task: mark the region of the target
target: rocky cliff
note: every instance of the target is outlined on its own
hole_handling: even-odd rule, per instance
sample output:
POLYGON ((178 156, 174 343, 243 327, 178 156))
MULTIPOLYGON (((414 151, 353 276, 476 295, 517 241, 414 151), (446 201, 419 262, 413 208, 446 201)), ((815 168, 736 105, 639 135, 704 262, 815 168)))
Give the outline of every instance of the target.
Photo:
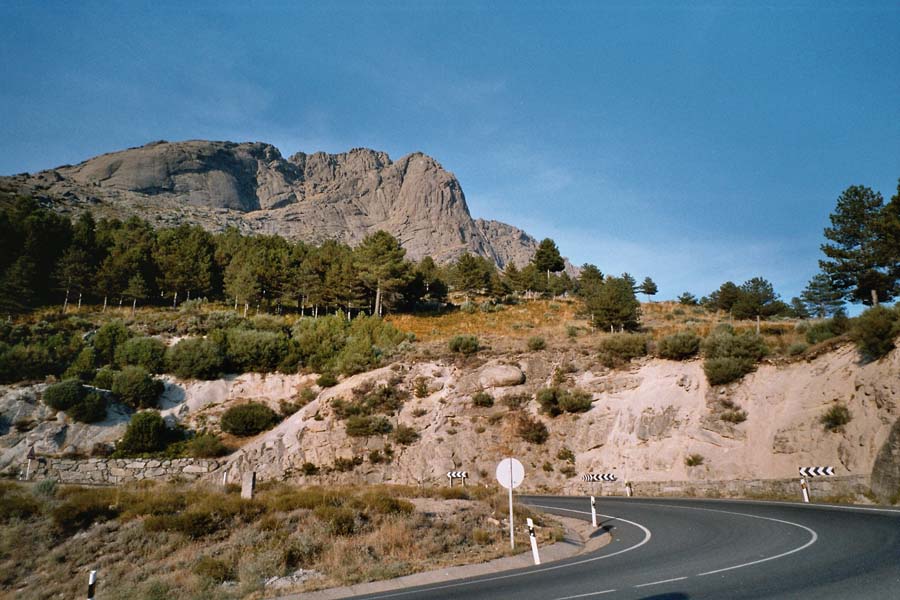
MULTIPOLYGON (((876 363, 860 364, 855 349, 847 346, 806 361, 764 365, 741 381, 727 386, 708 386, 700 360, 681 362, 645 358, 624 370, 608 370, 579 352, 546 350, 470 361, 427 360, 403 362, 349 378, 332 388, 318 390, 315 375, 247 374, 209 382, 168 380, 163 415, 193 427, 213 427, 226 407, 249 400, 266 402, 278 411, 281 400, 293 401, 303 389, 316 390, 316 398, 274 429, 248 441, 239 451, 223 459, 233 481, 243 471, 255 469, 263 479, 286 478, 309 482, 353 482, 429 484, 442 481, 449 470, 467 470, 475 482, 490 482, 498 459, 512 454, 527 466, 527 490, 584 493, 580 475, 587 472, 616 472, 621 480, 613 487, 619 492, 625 478, 638 483, 674 481, 690 482, 796 478, 798 466, 834 465, 838 476, 870 481, 872 491, 883 501, 897 498, 900 475, 900 380, 900 349, 876 363), (383 384, 407 392, 408 398, 392 422, 412 427, 420 437, 408 446, 382 436, 350 437, 334 409, 334 399, 347 399, 383 384), (540 413, 532 395, 550 382, 563 365, 568 383, 589 393, 594 401, 589 412, 549 417, 540 413), (516 433, 518 418, 524 414, 546 423, 550 436, 544 444, 529 444, 516 433), (838 401, 849 408, 852 420, 838 431, 826 431, 819 418, 838 401), (495 398, 494 407, 473 407, 472 394, 484 390, 495 398), (303 475, 306 462, 321 468, 317 475, 303 475), (336 464, 352 465, 355 458, 360 463, 344 471, 328 471, 336 464), (745 413, 745 421, 727 418, 734 410, 745 413), (689 467, 685 459, 695 454, 703 459, 689 467), (390 444, 393 456, 385 461, 385 450, 390 444)), ((8 425, 0 431, 0 470, 20 468, 29 447, 50 455, 89 452, 96 441, 107 442, 122 434, 122 416, 110 413, 109 421, 92 425, 71 424, 61 413, 55 417, 35 398, 42 386, 0 388, 0 413, 8 425)), ((813 485, 821 493, 821 481, 813 485)))
POLYGON ((460 182, 431 157, 416 152, 393 162, 386 153, 360 148, 342 154, 298 153, 286 159, 270 144, 202 141, 159 142, 95 157, 76 165, 66 165, 34 174, 23 174, 0 178, 0 187, 38 198, 62 212, 77 213, 88 209, 99 216, 115 217, 140 216, 162 226, 193 222, 214 231, 233 225, 242 231, 274 234, 315 243, 331 238, 353 245, 380 228, 398 237, 413 260, 428 255, 443 263, 467 251, 484 256, 503 268, 510 260, 521 266, 529 261, 537 245, 534 239, 515 227, 494 221, 472 220, 460 182))

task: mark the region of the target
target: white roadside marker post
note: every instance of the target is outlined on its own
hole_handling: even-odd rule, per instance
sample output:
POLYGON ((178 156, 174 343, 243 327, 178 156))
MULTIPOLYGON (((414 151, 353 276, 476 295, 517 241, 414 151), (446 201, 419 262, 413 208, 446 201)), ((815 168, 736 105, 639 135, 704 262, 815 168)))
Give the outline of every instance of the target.
POLYGON ((595 498, 593 495, 590 497, 591 509, 592 525, 595 529, 598 527, 595 498))
POLYGON ((626 495, 628 497, 632 497, 633 495, 633 489, 631 481, 627 481, 625 485, 626 495))
POLYGON ((803 500, 806 504, 810 502, 810 497, 808 488, 807 483, 805 478, 801 477, 800 482, 803 500))
POLYGON ((91 570, 89 576, 87 600, 94 600, 95 595, 96 579, 97 570, 91 570))
POLYGON ((226 469, 222 475, 222 486, 225 487, 227 486, 228 477, 228 473, 226 469))
POLYGON ((536 535, 533 522, 531 518, 527 518, 527 525, 529 533, 530 540, 533 557, 535 565, 540 565, 541 563, 536 539, 536 535))

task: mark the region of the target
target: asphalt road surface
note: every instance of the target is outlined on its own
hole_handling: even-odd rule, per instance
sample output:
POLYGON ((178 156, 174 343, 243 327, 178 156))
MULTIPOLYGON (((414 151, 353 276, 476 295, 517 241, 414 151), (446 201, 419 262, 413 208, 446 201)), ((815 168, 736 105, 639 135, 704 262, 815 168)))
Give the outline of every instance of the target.
MULTIPOLYGON (((616 600, 783 599, 799 600, 900 599, 900 510, 840 507, 769 502, 632 498, 598 498, 599 526, 609 530, 614 541, 598 551, 549 564, 463 580, 363 596, 357 598, 504 600, 568 600, 583 599, 616 600)), ((519 500, 551 513, 590 521, 590 501, 584 497, 523 497, 519 500)))

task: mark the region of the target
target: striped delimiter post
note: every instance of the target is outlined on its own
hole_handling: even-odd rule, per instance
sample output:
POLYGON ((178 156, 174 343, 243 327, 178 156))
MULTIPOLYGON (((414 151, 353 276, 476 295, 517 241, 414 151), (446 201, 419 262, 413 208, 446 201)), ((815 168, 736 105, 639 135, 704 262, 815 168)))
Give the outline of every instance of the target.
POLYGON ((91 570, 89 576, 87 600, 94 600, 95 595, 96 581, 96 570, 91 570))

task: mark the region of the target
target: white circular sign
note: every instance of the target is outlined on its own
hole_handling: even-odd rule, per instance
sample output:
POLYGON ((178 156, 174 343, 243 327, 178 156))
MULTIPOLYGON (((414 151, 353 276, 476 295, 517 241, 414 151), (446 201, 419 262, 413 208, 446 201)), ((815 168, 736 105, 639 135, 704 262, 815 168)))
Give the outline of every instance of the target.
POLYGON ((524 468, 521 462, 514 458, 506 458, 499 463, 496 470, 496 477, 499 483, 505 488, 510 489, 518 487, 523 482, 525 473, 524 468))

